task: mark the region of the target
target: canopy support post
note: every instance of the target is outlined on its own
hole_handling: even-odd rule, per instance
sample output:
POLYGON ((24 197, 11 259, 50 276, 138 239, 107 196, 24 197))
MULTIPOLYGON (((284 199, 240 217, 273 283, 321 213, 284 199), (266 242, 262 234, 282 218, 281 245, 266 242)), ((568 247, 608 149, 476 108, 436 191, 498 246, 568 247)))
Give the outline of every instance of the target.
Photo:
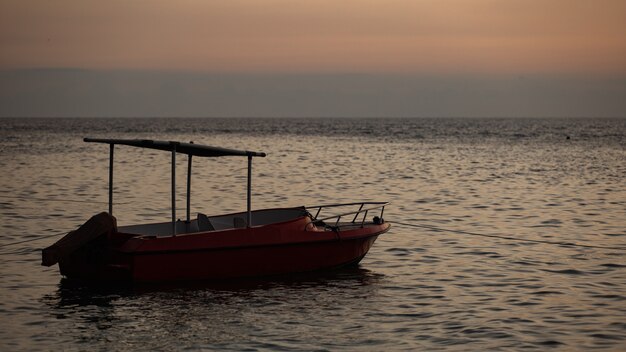
POLYGON ((175 179, 176 163, 176 147, 175 143, 172 150, 171 173, 171 189, 172 193, 171 197, 172 223, 172 232, 173 236, 176 236, 176 211, 175 192, 176 186, 175 188, 176 183, 175 179))
POLYGON ((112 142, 110 145, 110 150, 109 171, 109 207, 108 211, 111 216, 114 214, 112 212, 113 208, 113 171, 114 149, 114 145, 112 142))
POLYGON ((252 163, 252 155, 248 154, 248 166, 247 187, 247 227, 250 228, 251 226, 252 215, 251 214, 251 185, 252 163))
POLYGON ((190 223, 190 201, 191 181, 192 161, 192 154, 188 154, 188 158, 187 189, 187 203, 186 205, 187 211, 186 215, 187 219, 187 223, 190 223))

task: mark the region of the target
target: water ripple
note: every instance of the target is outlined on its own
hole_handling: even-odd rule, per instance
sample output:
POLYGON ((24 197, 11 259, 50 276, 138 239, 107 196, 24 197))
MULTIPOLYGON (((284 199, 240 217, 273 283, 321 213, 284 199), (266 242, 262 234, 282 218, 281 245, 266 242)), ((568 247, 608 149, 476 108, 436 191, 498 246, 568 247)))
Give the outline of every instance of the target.
MULTIPOLYGON (((87 286, 60 280, 57 268, 40 268, 40 250, 54 239, 16 246, 3 252, 0 273, 0 350, 9 350, 135 350, 535 350, 623 350, 625 339, 626 262, 623 251, 532 243, 460 235, 452 232, 395 227, 380 238, 359 268, 331 273, 232 282, 116 287, 87 286)), ((33 119, 2 119, 0 145, 0 213, 3 223, 0 245, 73 229, 91 215, 107 208, 108 148, 81 142, 84 136, 177 140, 268 152, 268 157, 254 165, 253 207, 270 207, 359 200, 389 200, 393 204, 385 209, 385 219, 480 233, 501 234, 522 239, 591 244, 612 248, 624 247, 626 191, 626 119, 33 119)), ((149 221, 167 221, 170 214, 169 154, 119 147, 113 210, 120 224, 149 221)), ((245 161, 219 158, 194 164, 192 212, 215 213, 245 209, 245 161)), ((178 211, 184 213, 184 183, 177 189, 178 211)), ((185 175, 186 165, 182 157, 176 174, 185 175)))

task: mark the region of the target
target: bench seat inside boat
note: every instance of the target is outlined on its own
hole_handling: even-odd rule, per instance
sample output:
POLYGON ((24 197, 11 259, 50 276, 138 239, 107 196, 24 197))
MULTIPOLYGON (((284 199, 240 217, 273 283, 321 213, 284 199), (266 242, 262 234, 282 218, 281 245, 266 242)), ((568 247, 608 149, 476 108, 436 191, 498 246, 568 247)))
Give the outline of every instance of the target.
MULTIPOLYGON (((207 216, 199 212, 197 219, 189 221, 176 221, 176 232, 178 235, 183 234, 210 231, 217 231, 238 228, 242 228, 247 226, 246 221, 247 213, 245 212, 231 214, 214 216, 207 216)), ((288 221, 306 215, 306 211, 304 207, 299 207, 295 208, 271 209, 252 211, 252 226, 259 226, 288 221)), ((139 235, 160 236, 172 236, 172 222, 163 222, 161 223, 155 223, 138 225, 118 226, 118 232, 139 235)))

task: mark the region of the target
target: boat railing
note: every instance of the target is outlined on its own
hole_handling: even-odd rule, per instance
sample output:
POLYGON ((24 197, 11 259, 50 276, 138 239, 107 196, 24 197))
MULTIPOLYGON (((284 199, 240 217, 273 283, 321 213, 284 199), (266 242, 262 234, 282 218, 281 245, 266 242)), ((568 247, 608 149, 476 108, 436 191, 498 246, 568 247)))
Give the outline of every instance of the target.
POLYGON ((347 223, 349 224, 356 224, 361 214, 360 227, 364 227, 369 212, 380 210, 378 218, 381 223, 383 222, 383 215, 385 206, 389 204, 389 202, 371 202, 342 203, 313 206, 307 206, 306 208, 310 213, 313 224, 317 226, 321 225, 327 228, 336 229, 338 228, 342 217, 347 217, 352 216, 352 220, 347 223), (353 210, 329 216, 319 217, 323 209, 334 208, 340 208, 355 207, 358 206, 358 210, 353 210), (316 209, 317 210, 314 216, 311 212, 316 209), (333 222, 327 220, 334 220, 334 225, 328 225, 333 222))

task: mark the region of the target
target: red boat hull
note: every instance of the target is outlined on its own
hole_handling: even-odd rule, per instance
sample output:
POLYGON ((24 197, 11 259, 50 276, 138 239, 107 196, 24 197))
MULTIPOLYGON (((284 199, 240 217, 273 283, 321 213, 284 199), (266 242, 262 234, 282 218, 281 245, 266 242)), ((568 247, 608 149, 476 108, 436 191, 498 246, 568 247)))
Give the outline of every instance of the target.
POLYGON ((206 250, 190 252, 168 253, 137 255, 133 258, 133 280, 141 282, 204 279, 224 279, 240 277, 274 275, 327 269, 344 265, 358 263, 371 247, 377 236, 345 241, 338 241, 302 244, 240 248, 221 250, 206 250))
POLYGON ((158 282, 184 280, 205 280, 276 275, 329 269, 358 263, 367 253, 379 235, 389 230, 390 224, 368 224, 362 227, 354 226, 344 231, 315 228, 308 217, 302 217, 289 222, 249 228, 163 237, 139 237, 117 232, 109 236, 105 244, 87 246, 59 262, 61 272, 65 277, 88 280, 121 280, 137 282, 158 282))

